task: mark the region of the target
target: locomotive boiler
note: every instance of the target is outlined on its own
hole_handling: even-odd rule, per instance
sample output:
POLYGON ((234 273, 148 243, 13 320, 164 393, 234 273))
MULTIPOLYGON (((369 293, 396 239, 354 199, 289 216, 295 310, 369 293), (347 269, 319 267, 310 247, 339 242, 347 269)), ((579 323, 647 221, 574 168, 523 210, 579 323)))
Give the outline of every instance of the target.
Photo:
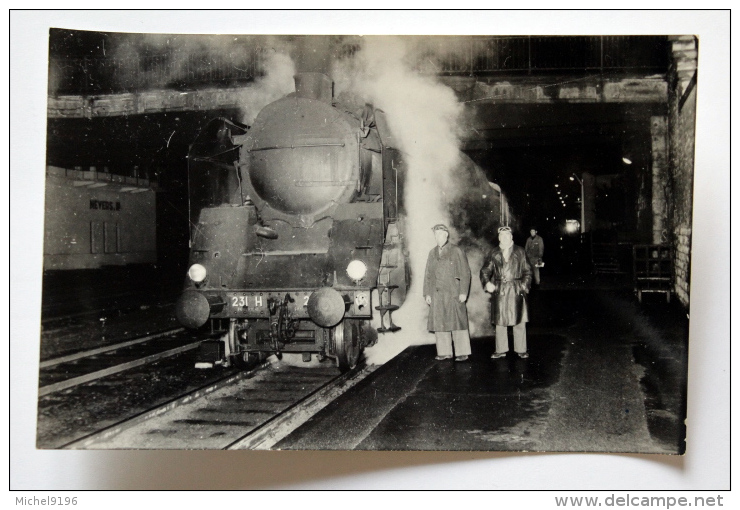
POLYGON ((242 364, 269 354, 301 353, 305 362, 315 355, 333 360, 342 372, 356 366, 363 348, 377 339, 377 332, 368 325, 375 312, 381 314, 380 332, 396 331, 391 315, 404 301, 409 282, 407 254, 403 245, 404 231, 402 201, 405 166, 382 111, 368 104, 354 109, 334 102, 332 80, 319 72, 296 75, 296 91, 263 108, 250 128, 225 119, 215 119, 203 129, 190 149, 188 170, 190 205, 191 239, 189 267, 184 290, 176 306, 176 317, 188 328, 210 327, 225 333, 222 340, 205 342, 198 355, 199 366, 242 364))

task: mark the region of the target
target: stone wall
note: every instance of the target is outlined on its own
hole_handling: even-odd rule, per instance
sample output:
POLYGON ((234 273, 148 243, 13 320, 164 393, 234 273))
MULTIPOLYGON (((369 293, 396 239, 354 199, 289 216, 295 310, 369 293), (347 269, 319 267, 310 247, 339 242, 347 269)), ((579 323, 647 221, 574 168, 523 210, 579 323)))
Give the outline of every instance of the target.
POLYGON ((669 148, 671 200, 669 204, 668 215, 671 237, 675 250, 675 291, 679 299, 686 307, 690 303, 690 284, 694 162, 697 65, 696 39, 692 36, 680 36, 673 39, 673 51, 674 59, 671 69, 671 84, 669 94, 669 148))
POLYGON ((652 244, 663 244, 667 239, 666 222, 671 194, 669 170, 669 155, 667 149, 667 123, 664 116, 653 116, 650 121, 651 125, 652 155, 652 199, 651 203, 652 215, 652 244))
POLYGON ((679 299, 684 305, 688 306, 689 302, 690 268, 691 227, 682 226, 677 228, 674 232, 676 239, 675 268, 675 291, 679 299))

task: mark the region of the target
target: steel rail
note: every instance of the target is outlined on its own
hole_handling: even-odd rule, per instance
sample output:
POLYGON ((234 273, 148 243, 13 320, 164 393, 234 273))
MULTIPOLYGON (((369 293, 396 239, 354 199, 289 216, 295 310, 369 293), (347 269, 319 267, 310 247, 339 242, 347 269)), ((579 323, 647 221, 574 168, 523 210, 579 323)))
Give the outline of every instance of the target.
POLYGON ((198 348, 203 340, 198 341, 157 353, 124 363, 93 372, 45 386, 39 388, 38 396, 40 397, 89 382, 133 368, 152 363, 158 360, 198 348))
POLYGON ((238 372, 181 395, 151 409, 144 411, 133 416, 119 421, 98 431, 89 434, 59 446, 58 449, 85 449, 99 442, 104 441, 146 421, 171 411, 186 404, 245 378, 252 377, 255 373, 271 364, 270 362, 265 362, 250 370, 238 372))
POLYGON ((335 399, 361 381, 368 375, 377 369, 377 365, 367 365, 363 362, 353 369, 332 379, 295 403, 282 412, 269 419, 248 433, 223 448, 225 450, 248 449, 269 449, 291 433, 328 405, 335 399))
MULTIPOLYGON (((241 449, 268 449, 284 438, 342 394, 358 383, 375 370, 377 366, 367 366, 363 363, 347 373, 337 375, 318 388, 274 416, 268 419, 245 435, 222 448, 228 450, 241 449)), ((272 363, 268 361, 250 370, 236 373, 172 399, 160 405, 97 431, 59 446, 60 449, 88 449, 100 443, 104 443, 114 437, 149 420, 156 418, 246 378, 251 378, 272 363)))
MULTIPOLYGON (((55 307, 58 308, 63 305, 54 303, 55 304, 50 304, 42 305, 41 316, 42 314, 41 324, 42 326, 67 320, 81 318, 111 311, 111 307, 105 307, 96 309, 56 316, 48 316, 49 312, 49 308, 55 307), (47 316, 43 317, 45 312, 47 316)), ((174 305, 174 301, 166 303, 149 305, 152 308, 165 308, 174 305)), ((119 298, 121 297, 134 296, 141 293, 137 292, 114 294, 114 296, 119 298)), ((53 331, 61 328, 49 328, 44 332, 53 331)), ((131 308, 135 308, 133 304, 131 308)))
POLYGON ((68 362, 94 356, 99 354, 116 350, 141 343, 158 338, 179 333, 185 330, 184 328, 174 328, 167 330, 158 332, 150 335, 135 339, 94 349, 86 351, 82 351, 68 355, 43 361, 39 365, 40 369, 47 368, 68 362))

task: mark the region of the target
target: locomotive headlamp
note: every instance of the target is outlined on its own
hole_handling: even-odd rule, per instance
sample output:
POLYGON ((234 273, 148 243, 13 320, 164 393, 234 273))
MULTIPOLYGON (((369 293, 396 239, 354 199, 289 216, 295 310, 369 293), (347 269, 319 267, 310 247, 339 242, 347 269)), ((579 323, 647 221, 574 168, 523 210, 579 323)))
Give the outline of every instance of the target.
POLYGON ((352 260, 348 265, 346 271, 348 275, 352 280, 357 281, 361 280, 365 276, 367 272, 367 267, 365 263, 359 260, 352 260))
POLYGON ((193 264, 188 271, 188 276, 193 282, 198 283, 202 282, 206 278, 207 272, 205 267, 199 264, 193 264))

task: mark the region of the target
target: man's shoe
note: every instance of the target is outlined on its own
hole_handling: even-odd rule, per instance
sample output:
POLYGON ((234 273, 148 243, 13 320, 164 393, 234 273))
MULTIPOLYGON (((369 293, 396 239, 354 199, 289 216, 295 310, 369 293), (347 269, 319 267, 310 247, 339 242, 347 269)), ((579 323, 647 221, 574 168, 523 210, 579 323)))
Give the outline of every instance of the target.
POLYGON ((440 361, 452 359, 452 358, 451 354, 450 356, 437 356, 436 355, 435 360, 440 361))
POLYGON ((469 360, 467 355, 463 355, 461 356, 457 356, 455 359, 456 362, 461 362, 469 360))
POLYGON ((491 359, 497 359, 502 358, 506 356, 506 353, 504 352, 498 353, 500 352, 496 352, 491 355, 491 359))
POLYGON ((529 357, 528 351, 527 353, 526 351, 522 353, 518 353, 519 357, 523 359, 525 359, 529 357))

